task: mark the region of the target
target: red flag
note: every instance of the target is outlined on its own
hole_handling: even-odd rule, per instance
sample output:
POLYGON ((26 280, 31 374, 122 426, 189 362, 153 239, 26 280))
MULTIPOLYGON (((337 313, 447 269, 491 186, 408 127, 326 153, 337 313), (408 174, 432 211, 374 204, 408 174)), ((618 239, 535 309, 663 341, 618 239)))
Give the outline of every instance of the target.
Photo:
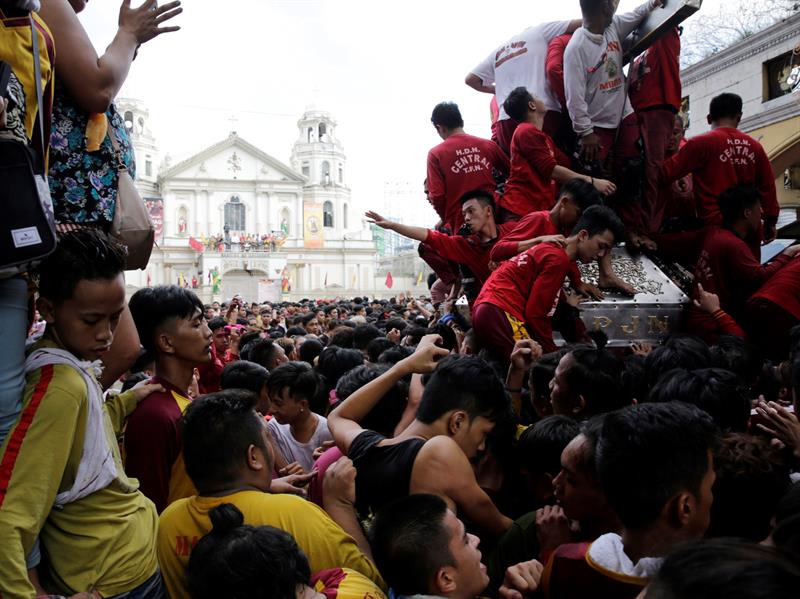
POLYGON ((393 285, 393 279, 390 271, 389 273, 388 271, 386 279, 385 284, 387 288, 391 289, 393 285))
POLYGON ((189 239, 189 246, 196 251, 201 252, 204 250, 204 246, 202 242, 190 236, 189 239))

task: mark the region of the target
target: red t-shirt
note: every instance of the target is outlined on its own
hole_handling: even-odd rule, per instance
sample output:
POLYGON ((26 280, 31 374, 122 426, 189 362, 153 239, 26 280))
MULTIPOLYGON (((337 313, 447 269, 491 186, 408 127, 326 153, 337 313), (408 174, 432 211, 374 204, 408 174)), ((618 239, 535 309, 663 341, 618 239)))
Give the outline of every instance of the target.
POLYGON ((753 255, 747 243, 728 229, 713 227, 706 235, 696 267, 695 274, 696 283, 702 285, 703 289, 719 296, 721 308, 735 319, 739 318, 744 304, 759 287, 782 268, 791 259, 784 254, 778 255, 775 259, 763 266, 753 255))
POLYGON ((500 148, 493 141, 466 134, 456 134, 449 137, 429 152, 427 162, 427 182, 430 201, 444 223, 455 232, 464 223, 459 199, 467 192, 480 189, 494 193, 496 183, 491 170, 495 169, 505 176, 509 171, 508 159, 500 148))
POLYGON ((677 113, 681 106, 682 90, 680 76, 679 58, 681 46, 680 36, 677 28, 673 28, 643 53, 636 58, 630 70, 629 82, 629 97, 633 108, 636 112, 649 108, 660 106, 671 106, 677 113))
POLYGON ((459 235, 450 236, 430 229, 425 243, 435 250, 443 258, 465 265, 469 268, 481 284, 485 282, 490 274, 489 265, 490 259, 490 252, 496 240, 501 239, 516 226, 515 222, 498 225, 498 237, 491 241, 482 242, 477 234, 466 238, 459 235))
POLYGON ((556 147, 551 138, 535 126, 528 123, 520 123, 514 132, 511 143, 511 172, 503 194, 497 202, 503 208, 521 216, 537 210, 549 210, 555 204, 556 186, 551 177, 554 169, 558 164, 567 165, 568 161, 556 147))
POLYGON ((566 112, 566 100, 564 86, 564 52, 573 34, 564 34, 553 38, 548 45, 546 60, 546 77, 550 89, 559 101, 562 107, 562 112, 566 112))
POLYGON ((761 201, 765 223, 776 224, 779 212, 773 171, 766 154, 758 141, 734 128, 720 127, 709 132, 689 139, 677 153, 662 164, 661 175, 663 182, 667 183, 691 174, 693 183, 698 216, 708 224, 720 226, 722 219, 718 203, 719 194, 736 184, 754 184, 761 194, 761 201))
POLYGON ((182 437, 179 423, 183 412, 191 401, 187 396, 185 390, 181 390, 162 378, 154 377, 148 382, 161 384, 165 388, 165 392, 154 392, 140 402, 127 421, 124 438, 125 458, 125 471, 128 476, 138 479, 142 493, 153 501, 159 513, 167 507, 171 494, 178 485, 185 487, 189 480, 172 480, 174 476, 185 477, 182 458, 182 437))
POLYGON ((556 245, 544 243, 536 246, 501 264, 488 278, 475 302, 475 306, 488 302, 518 319, 525 322, 529 332, 542 346, 545 352, 556 351, 552 335, 551 317, 554 312, 560 292, 571 263, 565 251, 556 245))
POLYGON ((788 312, 796 318, 800 320, 800 259, 795 258, 788 261, 788 264, 781 268, 760 287, 752 297, 765 299, 775 304, 788 312))

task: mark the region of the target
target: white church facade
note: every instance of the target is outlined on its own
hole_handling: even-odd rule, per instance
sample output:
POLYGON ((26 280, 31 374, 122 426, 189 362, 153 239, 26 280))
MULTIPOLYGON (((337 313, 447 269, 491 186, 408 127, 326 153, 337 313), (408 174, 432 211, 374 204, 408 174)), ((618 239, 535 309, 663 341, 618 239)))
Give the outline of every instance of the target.
POLYGON ((227 138, 176 164, 163 163, 156 173, 159 151, 148 125, 149 115, 145 106, 137 100, 118 99, 117 106, 131 135, 137 159, 137 185, 148 205, 156 227, 157 245, 146 270, 126 273, 130 293, 141 286, 176 283, 193 287, 204 301, 225 300, 238 293, 248 301, 273 301, 358 295, 392 295, 395 291, 385 288, 383 275, 377 275, 376 248, 371 234, 352 205, 344 149, 336 135, 336 122, 328 112, 309 108, 298 122, 298 135, 288 165, 260 150, 233 131, 227 138))

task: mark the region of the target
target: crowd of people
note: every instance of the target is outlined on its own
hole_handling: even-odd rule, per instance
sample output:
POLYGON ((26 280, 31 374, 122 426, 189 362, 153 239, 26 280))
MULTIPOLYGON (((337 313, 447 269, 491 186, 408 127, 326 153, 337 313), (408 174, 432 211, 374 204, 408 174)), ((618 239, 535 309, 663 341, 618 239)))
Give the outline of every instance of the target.
MULTIPOLYGON (((709 103, 710 132, 685 140, 678 69, 679 29, 667 32, 622 74, 622 41, 661 1, 650 0, 630 13, 616 15, 614 0, 580 0, 581 19, 536 25, 500 46, 465 79, 468 86, 494 95, 498 107, 491 141, 468 135, 456 104, 438 103, 430 119, 444 141, 428 154, 426 193, 441 220, 431 228, 404 226, 367 211, 370 221, 420 242, 420 253, 436 272, 428 297, 362 297, 258 303, 239 296, 206 304, 188 285, 147 286, 126 297, 126 249, 109 226, 118 192, 111 178, 88 194, 75 173, 51 167, 49 178, 60 235, 57 247, 28 273, 0 279, 0 324, 4 340, 0 370, 0 597, 310 599, 594 597, 667 599, 716 597, 789 599, 800 589, 800 248, 793 245, 762 266, 760 246, 775 237, 778 208, 772 171, 759 142, 736 129, 742 116, 742 98, 723 92, 709 103), (586 331, 579 303, 609 291, 636 292, 613 268, 609 251, 622 242, 629 251, 653 253, 694 273, 691 304, 680 327, 658 341, 611 349, 602 331, 586 331), (599 261, 597 286, 583 280, 577 263, 599 261)), ((103 57, 96 57, 74 15, 84 6, 76 0, 0 0, 3 28, 45 40, 52 28, 59 57, 75 58, 54 85, 63 110, 53 116, 51 154, 81 142, 62 123, 78 123, 88 142, 103 112, 111 130, 119 118, 110 103, 141 44, 174 27, 162 25, 180 12, 177 1, 160 7, 152 0, 135 9, 123 1, 118 35, 103 57)), ((0 127, 34 141, 34 119, 19 106, 37 107, 28 89, 0 107, 0 127)))

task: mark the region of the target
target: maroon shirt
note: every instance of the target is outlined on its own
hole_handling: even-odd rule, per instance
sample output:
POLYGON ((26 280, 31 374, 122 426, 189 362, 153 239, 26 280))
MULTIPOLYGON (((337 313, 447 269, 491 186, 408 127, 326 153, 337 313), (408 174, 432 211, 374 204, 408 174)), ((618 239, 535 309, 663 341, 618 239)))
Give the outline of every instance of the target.
POLYGON ((495 169, 506 177, 509 171, 508 159, 498 145, 490 140, 466 134, 454 134, 429 151, 427 162, 427 180, 429 200, 445 225, 449 226, 452 232, 456 232, 463 223, 460 199, 466 192, 481 189, 493 193, 497 186, 491 170, 495 169))

